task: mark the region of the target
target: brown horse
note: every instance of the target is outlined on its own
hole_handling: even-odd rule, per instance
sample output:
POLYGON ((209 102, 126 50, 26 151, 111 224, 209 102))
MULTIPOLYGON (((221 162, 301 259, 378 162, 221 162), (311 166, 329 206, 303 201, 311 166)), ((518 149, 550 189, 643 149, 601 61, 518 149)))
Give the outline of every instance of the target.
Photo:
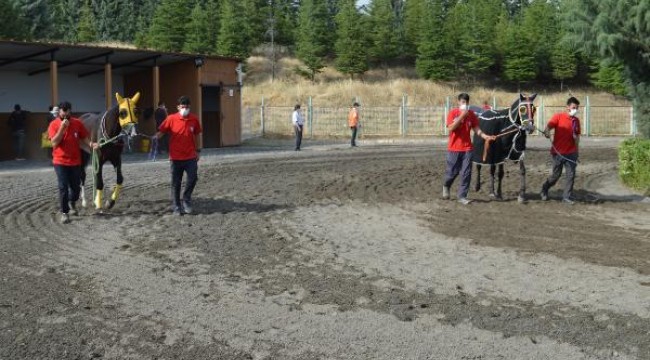
POLYGON ((122 161, 121 157, 126 137, 136 135, 136 126, 138 122, 138 110, 136 106, 141 94, 137 93, 131 98, 124 98, 116 93, 116 97, 118 104, 102 114, 94 113, 87 113, 79 117, 90 133, 92 141, 99 142, 100 148, 94 152, 88 148, 84 148, 82 171, 82 206, 86 206, 84 188, 86 177, 85 169, 90 159, 92 160, 95 185, 94 189, 95 194, 93 200, 97 210, 101 210, 104 205, 109 209, 113 207, 120 194, 124 178, 121 169, 122 161), (103 166, 108 160, 113 166, 116 173, 116 184, 110 198, 103 205, 103 195, 104 185, 102 171, 103 166))

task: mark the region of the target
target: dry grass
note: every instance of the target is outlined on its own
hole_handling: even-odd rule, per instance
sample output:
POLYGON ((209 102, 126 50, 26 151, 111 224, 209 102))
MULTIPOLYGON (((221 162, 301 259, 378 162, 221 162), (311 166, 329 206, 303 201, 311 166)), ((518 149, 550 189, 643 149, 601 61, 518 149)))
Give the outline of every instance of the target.
MULTIPOLYGON (((471 95, 473 103, 478 105, 487 100, 491 104, 494 98, 498 106, 508 106, 517 96, 516 92, 499 89, 491 89, 479 86, 463 86, 452 83, 439 83, 418 79, 413 68, 401 67, 388 68, 388 74, 382 69, 374 69, 367 72, 361 80, 351 80, 331 67, 327 67, 318 75, 314 83, 302 77, 295 71, 295 67, 304 67, 298 59, 286 57, 277 60, 275 81, 271 82, 271 63, 266 57, 254 56, 249 59, 243 94, 243 106, 258 106, 264 96, 265 103, 271 106, 291 106, 297 103, 305 104, 311 96, 314 106, 327 107, 346 107, 356 99, 365 107, 400 106, 403 94, 407 94, 409 105, 418 106, 442 105, 449 95, 453 101, 454 96, 460 92, 467 92, 471 95)), ((606 106, 631 106, 628 101, 592 88, 572 89, 572 95, 583 101, 588 95, 591 105, 606 106)), ((569 92, 560 93, 532 87, 522 89, 523 92, 538 92, 543 99, 545 105, 561 107, 569 96, 569 92)))

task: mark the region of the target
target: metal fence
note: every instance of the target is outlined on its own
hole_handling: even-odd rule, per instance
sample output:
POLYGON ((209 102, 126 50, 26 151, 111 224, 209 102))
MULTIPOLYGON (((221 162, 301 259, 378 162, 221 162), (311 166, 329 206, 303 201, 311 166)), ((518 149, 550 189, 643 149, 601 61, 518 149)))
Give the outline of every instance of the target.
MULTIPOLYGON (((447 134, 445 120, 451 105, 422 107, 418 106, 408 106, 404 100, 401 106, 370 107, 365 105, 360 108, 361 132, 367 136, 434 136, 447 134)), ((583 136, 635 136, 637 132, 633 107, 629 106, 590 106, 588 97, 580 115, 583 136)), ((244 108, 242 122, 242 139, 263 136, 293 136, 291 116, 294 107, 284 106, 265 106, 263 102, 261 106, 244 108)), ((311 100, 303 111, 306 120, 304 133, 306 137, 337 137, 350 135, 347 123, 348 108, 317 107, 312 105, 311 100)), ((546 106, 542 100, 538 105, 536 120, 538 128, 543 128, 555 113, 565 111, 565 106, 546 106)))

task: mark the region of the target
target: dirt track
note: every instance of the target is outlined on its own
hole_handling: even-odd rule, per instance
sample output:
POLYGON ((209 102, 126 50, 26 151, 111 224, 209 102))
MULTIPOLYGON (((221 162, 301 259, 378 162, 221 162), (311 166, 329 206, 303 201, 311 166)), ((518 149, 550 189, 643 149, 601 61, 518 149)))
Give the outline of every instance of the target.
MULTIPOLYGON (((68 226, 57 223, 54 171, 47 168, 25 171, 0 171, 3 186, 0 198, 0 359, 606 359, 650 359, 650 227, 647 202, 619 187, 615 182, 616 152, 610 143, 587 142, 582 151, 576 187, 579 204, 570 207, 559 202, 562 179, 551 194, 551 202, 541 202, 537 193, 549 170, 547 150, 540 141, 527 152, 529 203, 517 205, 518 166, 508 165, 503 202, 490 201, 485 192, 469 194, 476 201, 468 206, 439 199, 444 165, 443 145, 363 146, 357 149, 335 146, 307 147, 306 151, 246 153, 246 149, 210 153, 202 159, 195 199, 197 215, 176 217, 169 214, 167 162, 138 162, 125 165, 126 186, 115 210, 97 216, 86 210, 68 226)), ((112 170, 107 168, 105 179, 112 184, 112 170)))

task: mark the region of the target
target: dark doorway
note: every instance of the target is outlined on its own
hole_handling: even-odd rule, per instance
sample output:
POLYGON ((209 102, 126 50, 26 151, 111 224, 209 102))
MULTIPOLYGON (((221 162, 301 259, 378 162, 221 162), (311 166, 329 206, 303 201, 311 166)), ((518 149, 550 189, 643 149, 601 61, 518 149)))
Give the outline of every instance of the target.
POLYGON ((221 89, 219 86, 202 86, 202 110, 203 132, 203 146, 207 148, 215 148, 221 146, 221 103, 220 105, 221 89))

